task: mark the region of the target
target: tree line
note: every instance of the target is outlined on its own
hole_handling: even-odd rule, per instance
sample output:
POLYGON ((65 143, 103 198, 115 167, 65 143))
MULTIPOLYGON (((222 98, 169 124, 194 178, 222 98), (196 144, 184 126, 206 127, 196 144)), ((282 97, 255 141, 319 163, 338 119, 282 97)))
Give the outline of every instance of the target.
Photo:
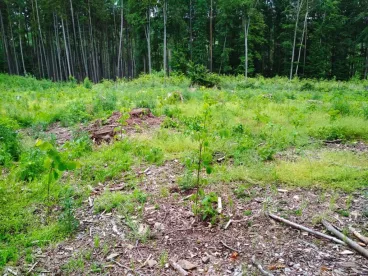
POLYGON ((57 81, 72 79, 82 80, 87 77, 95 82, 105 79, 126 78, 133 78, 142 73, 150 73, 154 71, 162 71, 167 75, 174 72, 187 72, 189 62, 206 66, 209 71, 220 74, 242 74, 246 77, 259 74, 267 77, 280 76, 330 79, 368 78, 368 0, 0 0, 0 71, 21 75, 33 75, 39 78, 47 78, 57 81))

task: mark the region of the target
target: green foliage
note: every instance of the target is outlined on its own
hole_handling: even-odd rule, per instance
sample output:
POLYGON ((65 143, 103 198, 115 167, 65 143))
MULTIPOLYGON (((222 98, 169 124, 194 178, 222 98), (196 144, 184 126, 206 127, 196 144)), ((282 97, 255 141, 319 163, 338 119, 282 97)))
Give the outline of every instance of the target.
POLYGON ((92 89, 93 84, 92 83, 89 79, 90 78, 86 77, 83 82, 83 86, 87 89, 92 89))
POLYGON ((31 181, 40 176, 46 169, 44 165, 44 164, 46 157, 43 151, 42 151, 38 148, 32 148, 22 153, 20 160, 20 166, 18 174, 18 179, 22 181, 31 181))
POLYGON ((219 87, 220 83, 220 78, 216 75, 209 72, 206 67, 200 64, 196 64, 190 63, 188 65, 188 69, 187 74, 191 81, 191 85, 196 85, 208 87, 219 87))
POLYGON ((62 203, 62 212, 59 218, 59 222, 61 226, 61 228, 65 233, 70 234, 74 232, 77 228, 79 224, 79 222, 75 217, 75 205, 72 195, 73 197, 73 192, 69 191, 64 199, 62 203))
POLYGON ((193 212, 199 216, 203 221, 209 221, 213 224, 216 223, 216 222, 218 215, 217 209, 218 197, 214 192, 211 192, 207 194, 205 194, 203 190, 200 190, 199 194, 197 196, 199 201, 198 205, 193 205, 193 212))
POLYGON ((17 161, 19 158, 21 153, 21 149, 17 133, 13 130, 4 124, 0 122, 0 165, 9 165, 12 160, 17 161))
POLYGON ((68 105, 66 109, 66 112, 63 112, 60 116, 60 120, 62 125, 65 126, 69 126, 73 125, 77 123, 83 123, 88 121, 91 119, 91 115, 87 112, 86 104, 84 102, 80 101, 76 101, 68 105))

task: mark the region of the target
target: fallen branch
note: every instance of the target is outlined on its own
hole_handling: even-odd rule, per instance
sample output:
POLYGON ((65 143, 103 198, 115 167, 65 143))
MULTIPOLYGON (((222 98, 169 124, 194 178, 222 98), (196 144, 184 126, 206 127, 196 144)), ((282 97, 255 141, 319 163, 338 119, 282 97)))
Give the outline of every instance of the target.
POLYGON ((36 261, 28 271, 27 274, 30 274, 34 269, 39 262, 37 260, 37 263, 36 261))
POLYGON ((140 268, 143 268, 145 266, 152 256, 152 255, 151 253, 145 261, 140 268))
POLYGON ((345 241, 348 246, 355 250, 363 256, 368 259, 368 250, 365 249, 355 242, 340 232, 331 225, 331 224, 324 220, 322 220, 322 223, 326 228, 329 231, 339 238, 345 241))
POLYGON ((296 223, 290 221, 280 217, 273 214, 269 213, 269 216, 275 220, 282 222, 288 225, 293 227, 304 231, 312 234, 316 236, 321 237, 340 244, 345 245, 346 245, 345 242, 334 237, 328 235, 311 229, 296 223))
POLYGON ((170 264, 180 275, 185 276, 189 275, 190 274, 186 271, 178 264, 171 259, 169 261, 170 264))
POLYGON ((273 274, 263 269, 262 265, 256 261, 254 254, 252 257, 252 261, 253 265, 257 267, 261 273, 262 275, 269 276, 273 276, 273 274))
POLYGON ((134 272, 132 269, 127 266, 124 265, 114 260, 111 261, 119 266, 119 267, 124 268, 130 271, 134 272))
POLYGON ((241 253, 241 251, 233 248, 229 246, 222 241, 219 242, 225 247, 231 250, 236 252, 241 253))
POLYGON ((367 245, 368 245, 368 238, 364 236, 358 232, 352 227, 349 227, 349 229, 353 234, 355 236, 360 240, 367 245))

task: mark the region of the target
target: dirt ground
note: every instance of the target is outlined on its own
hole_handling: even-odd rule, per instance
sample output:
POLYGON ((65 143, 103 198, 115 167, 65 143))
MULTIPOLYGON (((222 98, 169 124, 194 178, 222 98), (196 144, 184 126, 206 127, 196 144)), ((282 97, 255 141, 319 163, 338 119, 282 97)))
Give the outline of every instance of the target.
MULTIPOLYGON (((181 193, 178 187, 178 179, 184 172, 184 166, 177 160, 169 160, 161 166, 152 166, 148 168, 137 167, 133 170, 140 178, 139 188, 151 196, 144 208, 138 231, 149 229, 150 236, 146 242, 142 243, 132 238, 125 218, 116 212, 96 214, 93 209, 93 199, 97 198, 105 189, 115 192, 122 190, 123 185, 118 183, 104 183, 92 192, 90 198, 76 214, 80 225, 74 237, 46 249, 36 248, 33 253, 37 260, 34 266, 25 265, 18 270, 21 275, 30 270, 33 275, 181 275, 174 269, 169 260, 176 262, 191 275, 261 275, 259 269, 252 262, 252 257, 266 270, 275 275, 368 275, 368 260, 363 257, 350 248, 312 235, 277 222, 268 216, 267 211, 289 219, 289 220, 328 234, 320 222, 321 217, 327 218, 335 227, 343 231, 349 226, 353 226, 364 233, 368 233, 368 190, 350 195, 314 190, 308 190, 295 188, 290 190, 267 186, 249 185, 242 195, 237 197, 234 192, 241 184, 246 187, 247 183, 224 183, 208 187, 222 197, 223 209, 215 226, 198 220, 191 211, 192 202, 188 198, 189 193, 181 193), (66 271, 65 266, 73 260, 77 262, 82 257, 84 264, 73 271, 66 271), (100 246, 96 246, 95 235, 100 237, 100 246)), ((96 122, 87 129, 97 144, 114 138, 121 114, 115 112, 106 122, 96 122)), ((153 116, 149 110, 140 110, 136 113, 131 113, 125 128, 127 135, 135 132, 144 125, 153 127, 159 126, 161 119, 153 116)), ((325 145, 335 150, 352 150, 365 151, 365 145, 342 146, 336 143, 325 145)), ((63 137, 68 135, 61 131, 63 137)), ((368 245, 360 244, 367 249, 368 245)))
MULTIPOLYGON (((217 226, 198 221, 191 211, 191 205, 186 196, 179 193, 170 193, 164 196, 158 190, 163 187, 171 188, 176 186, 177 179, 183 172, 183 166, 176 160, 171 160, 159 167, 153 166, 148 169, 140 168, 135 171, 140 174, 144 169, 141 188, 154 197, 144 206, 142 228, 150 228, 151 237, 146 243, 140 243, 129 238, 130 229, 126 224, 124 218, 115 212, 98 214, 94 214, 92 204, 86 202, 83 208, 78 211, 77 217, 81 224, 75 237, 45 250, 37 249, 35 253, 38 262, 33 271, 46 275, 90 275, 94 263, 99 263, 101 270, 100 275, 180 275, 168 263, 168 259, 174 259, 180 263, 184 260, 188 261, 187 265, 193 265, 189 275, 259 275, 259 270, 252 264, 251 259, 254 255, 264 269, 271 271, 275 275, 368 275, 368 261, 350 248, 319 238, 276 222, 268 217, 264 211, 270 210, 278 215, 282 215, 293 221, 320 231, 325 232, 318 219, 321 215, 327 216, 335 226, 341 229, 351 225, 358 229, 368 231, 368 220, 364 216, 368 202, 367 198, 360 194, 354 194, 348 216, 344 216, 333 210, 344 209, 350 197, 343 194, 334 194, 313 190, 296 189, 291 191, 269 187, 252 187, 249 191, 249 197, 237 199, 232 191, 241 183, 233 183, 210 188, 221 194, 224 203, 223 216, 217 226), (60 267, 88 251, 93 252, 82 271, 65 273, 60 267), (100 244, 104 244, 104 248, 95 248, 93 239, 97 234, 100 238, 100 244), (232 222, 225 231, 225 228, 230 217, 232 222)), ((107 185, 100 188, 114 190, 115 185, 107 185)), ((92 193, 91 197, 99 196, 92 193)))

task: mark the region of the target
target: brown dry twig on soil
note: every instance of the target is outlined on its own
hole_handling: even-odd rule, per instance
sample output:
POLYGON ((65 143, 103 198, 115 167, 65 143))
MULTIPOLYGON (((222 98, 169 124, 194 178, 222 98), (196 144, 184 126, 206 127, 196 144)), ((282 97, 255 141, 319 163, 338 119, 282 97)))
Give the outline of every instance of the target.
POLYGON ((334 237, 328 235, 311 229, 296 223, 290 221, 280 217, 270 213, 268 215, 275 220, 281 222, 285 223, 285 224, 304 231, 313 234, 313 235, 327 239, 343 245, 347 245, 346 244, 345 242, 334 237))
POLYGON ((322 224, 325 226, 328 231, 332 233, 339 238, 345 241, 348 246, 349 246, 356 251, 366 258, 368 259, 368 250, 365 249, 355 242, 340 232, 331 225, 331 224, 324 220, 322 220, 322 224))

